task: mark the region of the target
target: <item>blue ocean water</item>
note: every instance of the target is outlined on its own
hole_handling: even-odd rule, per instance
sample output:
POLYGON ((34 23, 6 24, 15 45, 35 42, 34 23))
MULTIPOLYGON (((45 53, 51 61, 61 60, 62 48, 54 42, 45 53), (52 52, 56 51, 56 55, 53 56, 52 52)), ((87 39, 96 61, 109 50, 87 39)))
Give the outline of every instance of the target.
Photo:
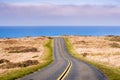
POLYGON ((36 26, 28 27, 29 26, 25 27, 21 26, 12 27, 0 26, 0 38, 14 38, 12 37, 16 38, 18 37, 33 36, 52 36, 67 35, 87 35, 96 36, 111 35, 120 35, 120 27, 113 27, 115 26, 111 27, 99 26, 100 27, 96 26, 98 27, 93 26, 95 27, 89 26, 86 27, 82 26, 84 27, 80 26, 73 27, 69 26, 71 27, 67 26, 61 26, 63 27, 58 26, 54 27, 48 26, 42 26, 44 27, 40 26, 36 26))

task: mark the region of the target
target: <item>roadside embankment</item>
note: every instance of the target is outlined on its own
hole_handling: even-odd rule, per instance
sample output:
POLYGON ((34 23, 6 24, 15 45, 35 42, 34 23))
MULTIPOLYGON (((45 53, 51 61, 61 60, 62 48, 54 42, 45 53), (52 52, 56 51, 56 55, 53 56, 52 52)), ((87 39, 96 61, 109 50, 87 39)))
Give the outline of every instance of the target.
POLYGON ((51 38, 43 37, 39 37, 37 38, 27 38, 21 39, 23 38, 19 39, 9 39, 3 40, 1 39, 0 45, 4 45, 3 44, 5 45, 0 48, 5 50, 2 51, 1 49, 1 53, 0 55, 3 55, 3 57, 0 57, 1 59, 0 61, 3 63, 0 63, 0 72, 1 70, 0 76, 0 80, 14 80, 21 77, 29 74, 34 72, 47 66, 53 61, 52 51, 53 41, 51 38), (13 41, 14 40, 16 41, 13 41), (9 64, 11 65, 8 65, 9 64))
POLYGON ((116 57, 114 56, 118 55, 117 57, 119 56, 119 52, 118 54, 119 50, 118 47, 119 43, 118 41, 114 41, 114 42, 108 40, 108 37, 94 37, 88 36, 90 37, 81 36, 83 37, 79 36, 66 36, 65 39, 66 45, 68 49, 72 56, 76 58, 84 61, 94 66, 100 70, 107 76, 109 80, 120 80, 120 66, 116 62, 116 65, 112 65, 112 62, 110 62, 109 61, 112 61, 112 59, 114 60, 114 62, 117 58, 114 59, 112 58, 110 57, 116 57), (109 55, 108 53, 110 53, 106 50, 105 49, 109 49, 107 48, 112 49, 114 50, 112 54, 109 55), (101 62, 98 58, 98 60, 95 59, 96 57, 99 58, 98 56, 100 56, 103 61, 101 59, 101 62), (110 43, 117 43, 112 45, 114 45, 118 44, 117 47, 115 45, 113 49, 113 46, 109 46, 113 44, 110 43), (107 60, 105 64, 104 59, 104 58, 107 59, 107 60), (104 50, 106 51, 100 51, 100 50, 104 50), (96 49, 101 49, 99 50, 98 50, 96 49), (104 54, 101 53, 105 52, 104 53, 104 54), (106 63, 108 62, 109 62, 110 63, 106 63), (79 52, 78 50, 79 48, 79 52), (91 58, 92 56, 92 60, 91 58), (110 59, 111 59, 111 60, 108 60, 110 59))

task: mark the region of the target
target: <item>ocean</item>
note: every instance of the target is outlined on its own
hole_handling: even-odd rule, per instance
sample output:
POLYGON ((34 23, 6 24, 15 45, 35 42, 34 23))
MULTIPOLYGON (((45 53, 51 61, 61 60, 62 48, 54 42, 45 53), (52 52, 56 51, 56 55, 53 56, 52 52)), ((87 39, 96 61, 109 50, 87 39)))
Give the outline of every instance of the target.
POLYGON ((0 26, 0 38, 16 38, 21 37, 32 36, 30 37, 34 36, 32 37, 41 36, 53 36, 68 35, 75 35, 90 36, 97 36, 112 35, 120 35, 120 27, 113 27, 115 26, 110 27, 106 26, 107 27, 103 26, 95 27, 96 26, 91 27, 93 26, 75 26, 77 27, 71 26, 53 26, 55 27, 47 26, 29 26, 31 27, 27 26, 26 27, 22 26, 18 26, 14 27, 10 26, 0 26))

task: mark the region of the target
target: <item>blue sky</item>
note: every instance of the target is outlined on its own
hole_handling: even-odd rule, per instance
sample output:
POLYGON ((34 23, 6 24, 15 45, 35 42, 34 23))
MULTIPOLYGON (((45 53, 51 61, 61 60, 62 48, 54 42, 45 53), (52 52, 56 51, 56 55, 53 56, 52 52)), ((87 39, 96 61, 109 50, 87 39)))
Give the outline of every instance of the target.
POLYGON ((76 26, 114 26, 120 26, 120 0, 0 0, 0 26, 38 26, 76 26))

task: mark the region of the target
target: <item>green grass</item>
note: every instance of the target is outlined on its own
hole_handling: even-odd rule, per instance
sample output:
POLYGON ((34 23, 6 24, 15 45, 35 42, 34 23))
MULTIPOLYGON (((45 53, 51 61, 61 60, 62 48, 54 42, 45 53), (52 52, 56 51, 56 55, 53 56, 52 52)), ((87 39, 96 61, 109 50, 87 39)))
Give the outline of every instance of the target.
POLYGON ((53 42, 52 41, 54 40, 50 39, 48 43, 47 42, 45 46, 44 44, 46 50, 45 51, 44 55, 42 56, 42 60, 43 60, 45 61, 37 65, 24 68, 22 68, 15 70, 11 70, 11 71, 4 74, 0 74, 0 80, 14 80, 21 77, 29 74, 34 72, 47 66, 53 61, 52 52, 52 44, 53 42))
POLYGON ((99 63, 88 60, 80 55, 81 54, 76 54, 74 50, 73 49, 73 45, 69 42, 68 38, 65 38, 65 42, 69 52, 70 52, 72 56, 76 58, 84 61, 96 67, 100 70, 106 75, 109 80, 120 80, 120 68, 116 68, 108 66, 104 64, 99 63))

